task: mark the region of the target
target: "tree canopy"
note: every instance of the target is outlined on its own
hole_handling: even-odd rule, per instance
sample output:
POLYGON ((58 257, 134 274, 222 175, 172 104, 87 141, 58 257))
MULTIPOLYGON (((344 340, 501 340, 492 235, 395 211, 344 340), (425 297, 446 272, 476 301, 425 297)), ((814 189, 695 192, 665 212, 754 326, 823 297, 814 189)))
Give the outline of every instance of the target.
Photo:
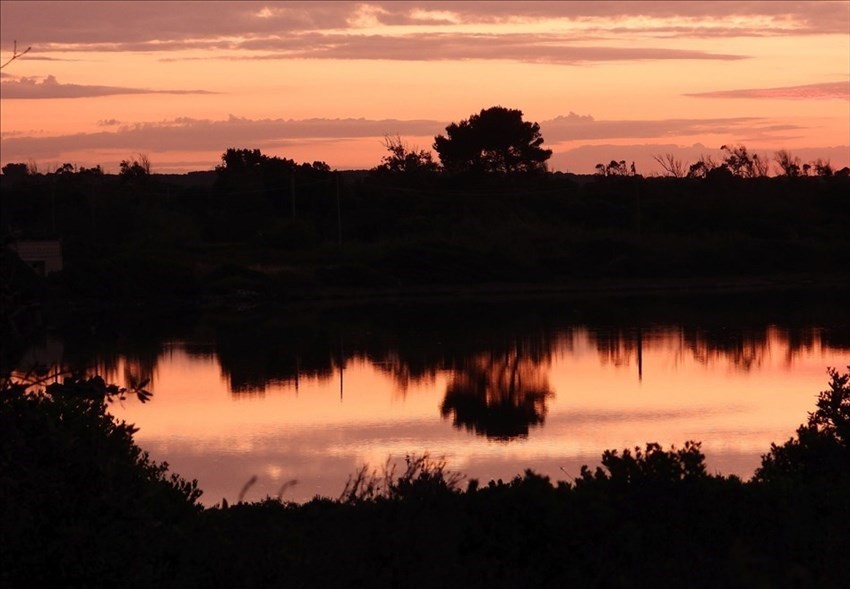
POLYGON ((446 135, 437 135, 433 146, 438 154, 445 170, 457 173, 469 172, 502 173, 507 174, 519 172, 545 171, 547 162, 553 151, 541 147, 544 141, 538 123, 523 121, 523 111, 497 106, 482 110, 459 123, 453 123, 446 127, 446 135))
POLYGON ((414 174, 418 175, 436 172, 440 168, 432 159, 432 154, 427 151, 408 146, 400 136, 385 136, 384 144, 389 154, 383 158, 381 164, 372 170, 379 174, 414 174))

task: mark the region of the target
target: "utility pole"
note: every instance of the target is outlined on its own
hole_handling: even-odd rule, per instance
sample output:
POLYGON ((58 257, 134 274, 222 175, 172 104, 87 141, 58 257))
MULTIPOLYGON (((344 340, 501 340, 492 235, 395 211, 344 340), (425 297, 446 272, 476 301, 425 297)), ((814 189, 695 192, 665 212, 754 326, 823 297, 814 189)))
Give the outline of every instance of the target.
POLYGON ((337 213, 338 235, 338 247, 342 250, 342 234, 341 211, 340 197, 341 189, 341 173, 337 171, 335 175, 336 175, 336 201, 337 213))
POLYGON ((295 174, 293 170, 290 175, 290 189, 291 203, 292 217, 294 221, 296 218, 296 203, 295 180, 295 174))

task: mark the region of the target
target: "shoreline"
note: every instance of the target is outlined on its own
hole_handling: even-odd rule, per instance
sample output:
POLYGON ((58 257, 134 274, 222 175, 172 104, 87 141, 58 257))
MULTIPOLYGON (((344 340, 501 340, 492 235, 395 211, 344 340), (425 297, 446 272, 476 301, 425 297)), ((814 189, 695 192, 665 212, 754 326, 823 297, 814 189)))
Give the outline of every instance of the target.
POLYGON ((518 299, 526 300, 579 299, 594 297, 609 299, 655 296, 664 297, 717 295, 721 296, 752 293, 784 293, 802 291, 850 291, 850 275, 783 274, 779 275, 669 278, 580 278, 570 283, 505 283, 416 285, 389 287, 331 286, 296 287, 281 293, 244 290, 222 295, 202 295, 195 299, 186 298, 158 299, 104 299, 100 300, 64 298, 45 302, 48 307, 67 306, 79 309, 103 307, 148 307, 171 308, 190 307, 207 310, 252 308, 262 306, 281 306, 285 307, 366 305, 380 303, 440 303, 482 300, 492 301, 518 299))

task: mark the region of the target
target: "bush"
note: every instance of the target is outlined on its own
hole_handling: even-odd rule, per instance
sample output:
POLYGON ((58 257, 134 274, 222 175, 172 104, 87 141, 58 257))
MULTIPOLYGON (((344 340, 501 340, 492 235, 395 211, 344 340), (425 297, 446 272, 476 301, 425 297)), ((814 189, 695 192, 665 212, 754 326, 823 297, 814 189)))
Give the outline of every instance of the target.
POLYGON ((645 453, 637 446, 633 454, 626 448, 620 456, 616 450, 607 450, 603 453, 602 462, 605 469, 599 467, 593 472, 586 466, 582 467, 580 476, 576 481, 576 486, 580 488, 585 486, 606 484, 617 487, 624 487, 628 485, 641 486, 671 486, 684 481, 697 481, 708 477, 700 442, 688 441, 682 449, 673 448, 669 451, 664 451, 658 443, 647 443, 645 453))
MULTIPOLYGON (((173 577, 175 557, 183 550, 183 539, 192 525, 200 493, 196 484, 168 474, 168 464, 155 462, 133 442, 134 426, 115 420, 106 410, 110 400, 123 398, 129 391, 107 384, 100 378, 69 377, 62 382, 33 390, 25 383, 7 381, 0 390, 0 515, 3 530, 0 542, 0 586, 130 586, 152 587, 173 577)), ((140 387, 136 392, 144 400, 150 395, 140 387)))
POLYGON ((396 466, 388 460, 381 475, 376 471, 369 472, 368 466, 364 466, 349 478, 339 499, 340 503, 354 504, 383 499, 399 501, 429 500, 459 493, 459 484, 463 477, 457 473, 447 471, 445 460, 433 460, 427 452, 422 455, 405 455, 405 470, 400 476, 396 476, 395 471, 396 466))
POLYGON ((850 480, 850 372, 841 375, 835 368, 829 368, 830 381, 829 389, 821 392, 817 402, 817 410, 809 415, 808 422, 798 428, 796 438, 792 438, 782 445, 771 444, 770 452, 762 457, 762 465, 755 473, 754 480, 764 482, 792 481, 798 482, 850 480))

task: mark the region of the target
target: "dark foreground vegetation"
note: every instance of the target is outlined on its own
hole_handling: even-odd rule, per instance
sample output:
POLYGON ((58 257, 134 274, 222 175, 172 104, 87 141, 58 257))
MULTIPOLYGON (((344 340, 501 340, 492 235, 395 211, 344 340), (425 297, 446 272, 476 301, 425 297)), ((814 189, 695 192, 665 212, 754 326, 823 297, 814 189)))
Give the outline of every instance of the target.
POLYGON ((650 443, 643 449, 605 452, 600 469, 584 469, 574 481, 556 483, 529 470, 510 481, 466 481, 427 456, 408 456, 404 472, 354 472, 338 499, 318 498, 302 505, 276 500, 201 508, 198 488, 154 462, 133 442, 133 428, 110 417, 108 403, 129 394, 150 397, 141 384, 129 392, 94 378, 72 377, 47 387, 6 380, 0 395, 0 586, 13 587, 590 587, 847 587, 850 579, 846 556, 850 535, 850 374, 830 369, 829 388, 818 396, 816 409, 788 442, 769 448, 752 480, 708 474, 698 442, 667 450, 650 443))

